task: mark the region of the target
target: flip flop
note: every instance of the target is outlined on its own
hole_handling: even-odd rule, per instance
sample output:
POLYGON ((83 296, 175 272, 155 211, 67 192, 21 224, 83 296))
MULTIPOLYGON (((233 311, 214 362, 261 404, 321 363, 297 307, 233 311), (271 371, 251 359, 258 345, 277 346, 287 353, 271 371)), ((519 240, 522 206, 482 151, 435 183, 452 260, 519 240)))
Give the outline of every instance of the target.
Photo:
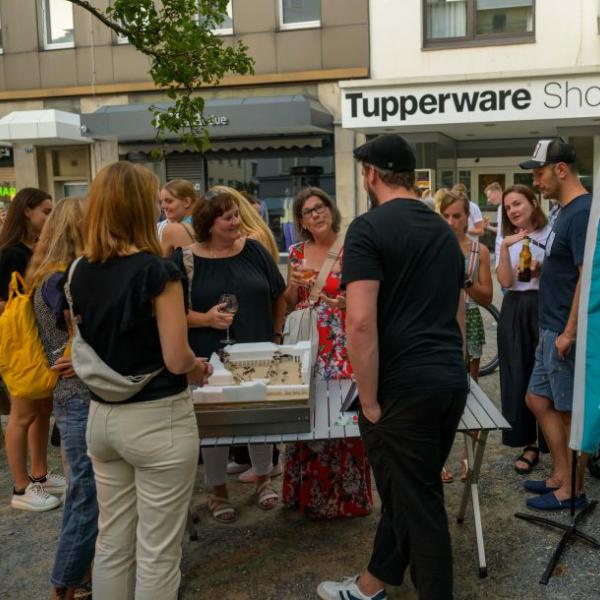
POLYGON ((525 463, 529 466, 525 467, 526 468, 514 466, 515 471, 519 474, 524 475, 531 473, 532 469, 538 464, 539 460, 539 455, 540 451, 538 447, 526 446, 520 456, 516 459, 515 464, 518 460, 525 463), (532 460, 527 458, 525 455, 526 452, 531 452, 535 453, 535 458, 532 460))

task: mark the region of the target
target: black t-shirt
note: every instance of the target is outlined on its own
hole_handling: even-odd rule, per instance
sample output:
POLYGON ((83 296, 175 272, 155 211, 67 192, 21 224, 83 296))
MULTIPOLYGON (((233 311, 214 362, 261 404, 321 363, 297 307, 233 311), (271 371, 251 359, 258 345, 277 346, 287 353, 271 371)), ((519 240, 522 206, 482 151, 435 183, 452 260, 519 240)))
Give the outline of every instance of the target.
POLYGON ((579 277, 579 268, 583 264, 587 230, 592 201, 592 194, 585 194, 575 198, 563 208, 559 212, 546 243, 545 255, 540 282, 540 308, 539 313, 540 327, 560 334, 566 327, 579 277))
POLYGON ((183 275, 172 262, 148 253, 141 252, 128 256, 109 259, 104 262, 89 262, 84 257, 76 267, 71 286, 75 314, 81 317, 80 330, 82 336, 106 364, 123 375, 147 374, 161 367, 165 368, 140 391, 125 402, 134 402, 160 399, 184 391, 187 385, 186 375, 176 375, 169 372, 164 364, 156 319, 154 315, 152 300, 163 292, 167 282, 182 280, 183 275))
POLYGON ((32 252, 30 248, 23 243, 5 248, 0 251, 0 300, 6 301, 8 298, 8 289, 12 274, 15 270, 24 276, 32 256, 32 252))
POLYGON ((387 202, 354 220, 349 229, 344 243, 343 284, 364 280, 376 280, 381 282, 378 299, 379 369, 379 398, 383 400, 392 399, 400 392, 409 390, 428 391, 462 391, 467 389, 467 377, 462 355, 462 339, 456 318, 464 277, 464 258, 455 235, 441 218, 420 202, 403 197, 387 202))
MULTIPOLYGON (((192 310, 206 313, 218 303, 222 293, 234 294, 237 298, 239 307, 230 328, 230 335, 237 343, 272 341, 274 332, 273 309, 274 300, 284 292, 286 284, 272 257, 260 243, 251 239, 247 239, 241 252, 233 257, 221 258, 205 258, 194 255, 194 276, 192 286, 192 310)), ((225 338, 227 332, 212 328, 205 327, 189 329, 189 342, 196 355, 208 358, 221 347, 220 341, 225 338)), ((173 256, 174 261, 184 274, 182 250, 177 248, 173 256)))

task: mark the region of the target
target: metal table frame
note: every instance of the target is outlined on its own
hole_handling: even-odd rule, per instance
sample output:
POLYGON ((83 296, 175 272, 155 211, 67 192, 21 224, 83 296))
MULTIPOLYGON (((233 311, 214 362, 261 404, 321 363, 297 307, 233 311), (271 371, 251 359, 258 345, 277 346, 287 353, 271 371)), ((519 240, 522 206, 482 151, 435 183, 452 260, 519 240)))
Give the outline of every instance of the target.
MULTIPOLYGON (((467 453, 468 472, 457 517, 457 522, 463 524, 470 496, 473 509, 479 568, 479 577, 487 577, 487 568, 478 487, 480 473, 489 432, 510 428, 509 424, 479 386, 472 379, 466 406, 460 421, 457 431, 464 434, 467 453)), ((201 439, 201 446, 206 447, 239 444, 289 443, 318 440, 360 437, 358 424, 352 420, 353 413, 343 413, 350 416, 349 424, 338 425, 342 405, 351 385, 351 380, 318 380, 316 384, 315 396, 316 400, 310 432, 306 433, 241 436, 224 436, 201 439)), ((190 535, 193 540, 197 537, 192 528, 190 535)))

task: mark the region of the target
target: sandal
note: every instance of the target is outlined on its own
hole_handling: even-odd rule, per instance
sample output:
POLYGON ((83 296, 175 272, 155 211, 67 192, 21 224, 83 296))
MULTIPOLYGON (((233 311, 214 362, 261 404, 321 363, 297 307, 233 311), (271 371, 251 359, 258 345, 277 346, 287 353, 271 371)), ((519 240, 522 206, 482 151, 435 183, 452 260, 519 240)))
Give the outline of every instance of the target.
POLYGON ((527 467, 517 467, 515 463, 515 469, 518 474, 525 475, 531 473, 532 469, 538 464, 539 460, 539 456, 540 452, 539 447, 529 446, 524 448, 524 449, 521 455, 517 458, 515 462, 521 461, 527 464, 527 467), (535 454, 533 460, 528 459, 524 454, 528 452, 531 452, 535 454))
POLYGON ((468 465, 468 461, 465 457, 461 462, 460 479, 461 481, 466 482, 468 477, 469 466, 468 465))
POLYGON ((442 483, 450 483, 454 481, 454 479, 452 471, 450 467, 446 466, 445 465, 442 469, 441 474, 441 479, 442 483))
POLYGON ((257 506, 262 510, 272 510, 276 506, 279 496, 271 484, 271 480, 267 479, 256 489, 257 495, 257 506))
POLYGON ((212 516, 217 522, 227 524, 234 523, 237 519, 237 511, 230 503, 228 498, 212 495, 208 499, 208 509, 212 516))

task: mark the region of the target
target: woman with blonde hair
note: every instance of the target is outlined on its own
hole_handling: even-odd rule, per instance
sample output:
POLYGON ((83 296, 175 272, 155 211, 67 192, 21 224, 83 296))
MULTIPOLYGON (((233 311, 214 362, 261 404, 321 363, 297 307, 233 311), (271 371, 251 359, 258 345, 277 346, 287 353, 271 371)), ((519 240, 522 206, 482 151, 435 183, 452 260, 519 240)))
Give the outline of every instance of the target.
POLYGON ((171 256, 176 248, 188 246, 195 242, 191 220, 191 215, 197 198, 197 194, 193 183, 182 179, 178 179, 167 182, 160 191, 161 207, 167 218, 158 224, 158 234, 162 249, 163 256, 167 257, 171 256))
POLYGON ((35 290, 33 300, 36 319, 44 351, 50 366, 61 373, 53 393, 53 411, 56 424, 60 432, 63 450, 69 473, 69 483, 65 497, 62 526, 51 579, 53 587, 53 599, 72 598, 77 587, 86 581, 92 564, 97 533, 98 508, 93 468, 87 453, 85 435, 91 397, 88 389, 74 373, 70 359, 64 357, 69 335, 64 319, 62 285, 66 268, 74 259, 82 254, 84 246, 82 229, 84 202, 79 198, 66 198, 57 203, 45 224, 27 272, 27 284, 35 290))
POLYGON ((156 229, 156 199, 159 189, 157 177, 141 166, 121 160, 102 169, 92 183, 85 218, 85 247, 83 257, 72 269, 70 285, 73 309, 81 336, 105 364, 126 377, 144 377, 147 381, 142 389, 124 401, 108 403, 105 398, 92 394, 87 432, 88 452, 94 468, 100 512, 98 538, 93 569, 93 592, 99 599, 176 600, 180 579, 181 544, 195 478, 198 455, 198 434, 188 383, 203 384, 210 370, 206 362, 195 356, 187 341, 187 325, 181 272, 173 262, 163 259, 156 229))
POLYGON ((241 222, 240 227, 241 233, 245 236, 257 241, 270 253, 274 261, 278 264, 279 258, 279 251, 273 234, 251 203, 243 196, 241 192, 230 187, 217 185, 212 187, 210 191, 211 192, 228 194, 234 201, 238 207, 241 222))

